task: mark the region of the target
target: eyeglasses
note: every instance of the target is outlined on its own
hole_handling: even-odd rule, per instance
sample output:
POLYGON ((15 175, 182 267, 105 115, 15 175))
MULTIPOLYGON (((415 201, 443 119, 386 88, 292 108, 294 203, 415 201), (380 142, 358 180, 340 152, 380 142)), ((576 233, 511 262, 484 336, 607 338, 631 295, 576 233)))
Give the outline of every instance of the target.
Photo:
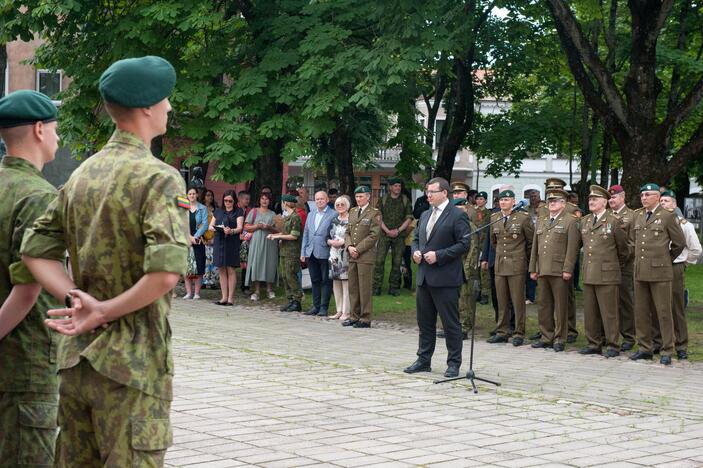
POLYGON ((227 203, 232 203, 235 201, 232 199, 224 199, 224 202, 227 203))
POLYGON ((425 190, 425 194, 434 194, 443 192, 445 190, 425 190))

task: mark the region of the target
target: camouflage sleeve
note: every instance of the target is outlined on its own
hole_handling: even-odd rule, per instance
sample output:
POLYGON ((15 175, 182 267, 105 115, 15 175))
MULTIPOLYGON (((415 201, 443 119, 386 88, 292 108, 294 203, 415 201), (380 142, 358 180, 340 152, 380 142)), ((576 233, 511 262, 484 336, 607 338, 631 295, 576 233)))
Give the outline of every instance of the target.
POLYGON ((26 255, 30 257, 49 259, 59 261, 64 261, 66 253, 66 244, 64 232, 63 206, 64 194, 63 189, 48 205, 45 212, 35 221, 32 227, 25 232, 20 249, 22 255, 26 255))
POLYGON ((141 215, 142 219, 142 230, 146 243, 144 253, 143 269, 145 273, 156 272, 169 272, 181 274, 185 273, 187 264, 189 227, 187 210, 179 207, 177 197, 185 194, 184 181, 176 174, 167 174, 159 173, 150 185, 145 202, 142 207, 141 215))
POLYGON ((296 237, 300 237, 301 232, 302 228, 302 222, 299 216, 294 216, 291 223, 290 230, 289 234, 294 236, 296 237))
POLYGON ((24 284, 28 284, 36 282, 26 265, 21 261, 20 254, 23 239, 27 230, 31 228, 34 223, 46 210, 49 205, 56 197, 56 192, 40 192, 31 195, 20 200, 15 207, 14 224, 12 236, 11 258, 9 268, 10 280, 13 285, 24 284))
POLYGON ((404 216, 405 214, 404 219, 408 219, 413 220, 412 205, 409 200, 405 195, 402 195, 407 202, 408 203, 404 203, 404 212, 405 210, 404 216))

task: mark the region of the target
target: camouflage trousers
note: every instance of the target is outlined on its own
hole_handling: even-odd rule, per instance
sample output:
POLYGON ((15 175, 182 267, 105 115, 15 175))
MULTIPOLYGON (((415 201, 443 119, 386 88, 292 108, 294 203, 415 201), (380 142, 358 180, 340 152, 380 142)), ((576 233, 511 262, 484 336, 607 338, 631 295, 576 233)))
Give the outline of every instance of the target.
MULTIPOLYGON (((477 274, 480 279, 480 291, 482 296, 491 297, 491 286, 490 275, 488 270, 479 270, 477 274)), ((485 230, 480 231, 479 240, 479 245, 482 250, 484 243, 486 237, 488 233, 488 229, 483 229, 485 230)))
POLYGON ((56 453, 56 467, 88 468, 93 467, 163 467, 167 448, 173 443, 169 417, 171 402, 147 394, 109 379, 93 370, 88 361, 82 360, 77 366, 60 372, 60 403, 58 420, 60 428, 56 453))
POLYGON ((58 394, 25 392, 0 392, 0 467, 33 466, 42 466, 51 467, 54 462, 54 453, 57 431, 58 394))
POLYGON ((280 272, 282 281, 285 289, 285 293, 289 301, 296 301, 300 302, 302 299, 303 293, 298 280, 298 274, 300 271, 300 261, 298 257, 280 257, 280 272))
POLYGON ((391 269, 389 277, 389 290, 400 290, 401 277, 401 273, 400 269, 405 248, 405 236, 401 235, 394 239, 389 237, 385 234, 381 234, 377 246, 376 260, 374 271, 373 289, 378 290, 382 289, 385 271, 385 260, 389 247, 391 250, 391 269))
MULTIPOLYGON (((473 327, 472 318, 475 314, 477 303, 476 297, 477 293, 475 283, 479 280, 478 271, 474 274, 467 274, 468 279, 467 282, 463 284, 460 290, 459 305, 459 313, 462 330, 462 332, 467 333, 473 327)), ((479 290, 480 292, 480 286, 478 286, 479 290)))

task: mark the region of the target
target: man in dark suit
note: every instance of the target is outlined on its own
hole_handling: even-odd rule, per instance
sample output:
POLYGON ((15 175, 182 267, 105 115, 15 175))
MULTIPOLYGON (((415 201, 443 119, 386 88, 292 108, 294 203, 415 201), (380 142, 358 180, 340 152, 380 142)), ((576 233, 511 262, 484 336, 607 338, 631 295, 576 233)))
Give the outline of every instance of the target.
POLYGON ((449 184, 444 178, 433 178, 426 184, 426 193, 431 209, 424 212, 419 220, 412 245, 413 261, 418 264, 416 297, 417 319, 420 334, 417 354, 418 358, 412 365, 403 370, 407 373, 426 372, 431 371, 431 359, 434 352, 436 339, 436 320, 439 313, 444 328, 448 352, 446 377, 458 376, 462 358, 462 332, 459 320, 458 305, 460 287, 465 281, 461 256, 470 249, 470 232, 468 216, 464 210, 454 206, 448 199, 449 184))

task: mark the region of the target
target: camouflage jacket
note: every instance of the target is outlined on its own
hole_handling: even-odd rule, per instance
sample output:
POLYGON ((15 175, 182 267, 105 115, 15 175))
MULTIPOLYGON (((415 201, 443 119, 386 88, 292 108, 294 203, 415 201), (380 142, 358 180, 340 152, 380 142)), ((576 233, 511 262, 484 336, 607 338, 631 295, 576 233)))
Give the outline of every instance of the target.
MULTIPOLYGON (((379 201, 376 208, 380 211, 382 219, 388 229, 394 229, 400 227, 406 219, 412 219, 412 207, 410 202, 406 196, 402 194, 396 198, 391 197, 390 194, 385 194, 379 201)), ((382 231, 380 231, 382 235, 386 234, 382 231)))
MULTIPOLYGON (((7 299, 14 285, 35 283, 34 278, 20 259, 20 248, 25 232, 43 212, 56 195, 56 191, 33 165, 24 159, 6 156, 0 164, 0 178, 5 188, 5 201, 0 206, 0 305, 7 299)), ((54 393, 58 391, 58 382, 56 374, 56 346, 60 337, 45 326, 46 311, 59 305, 50 295, 42 290, 35 304, 24 319, 6 336, 0 342, 0 393, 7 391, 54 393)))
MULTIPOLYGON (((478 278, 479 266, 479 258, 481 247, 480 236, 480 232, 471 235, 470 246, 468 251, 463 258, 464 258, 463 267, 467 281, 473 280, 478 278)), ((471 221, 469 221, 469 226, 470 232, 474 233, 478 227, 471 221)), ((486 215, 487 219, 488 215, 486 215)))
POLYGON ((299 238, 296 240, 281 240, 279 252, 280 257, 283 257, 299 259, 301 247, 302 227, 301 219, 297 212, 294 211, 283 219, 282 234, 291 234, 299 238))
MULTIPOLYGON (((46 212, 27 233, 21 252, 33 257, 57 259, 68 249, 74 280, 78 288, 101 300, 113 298, 131 288, 146 273, 157 272, 185 273, 188 248, 188 211, 178 207, 177 198, 185 193, 184 182, 177 170, 152 156, 146 145, 133 134, 117 130, 103 149, 88 159, 75 171, 46 212)), ((170 339, 171 331, 167 317, 170 307, 170 295, 165 295, 146 307, 121 317, 104 329, 63 340, 58 352, 59 368, 66 369, 77 365, 82 358, 86 358, 97 372, 117 382, 163 399, 171 399, 173 367, 170 339)))

